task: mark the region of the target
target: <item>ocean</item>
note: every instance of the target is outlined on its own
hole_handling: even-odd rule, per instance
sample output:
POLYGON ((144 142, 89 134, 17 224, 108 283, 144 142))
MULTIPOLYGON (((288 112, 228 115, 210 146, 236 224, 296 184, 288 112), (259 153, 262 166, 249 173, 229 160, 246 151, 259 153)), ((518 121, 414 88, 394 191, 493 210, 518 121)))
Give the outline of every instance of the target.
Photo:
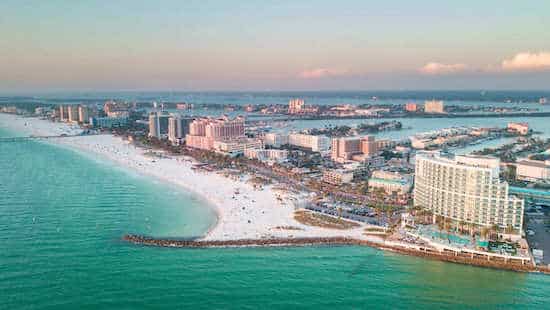
MULTIPOLYGON (((206 203, 184 191, 68 149, 36 141, 0 143, 0 309, 125 309, 148 308, 209 309, 347 309, 351 308, 394 309, 411 309, 422 308, 455 309, 463 308, 536 309, 548 308, 550 300, 550 276, 516 273, 420 259, 364 247, 327 246, 305 247, 201 249, 174 249, 137 246, 120 241, 125 232, 164 237, 191 237, 203 234, 215 223, 215 214, 206 203)), ((13 136, 0 123, 0 136, 13 136)))

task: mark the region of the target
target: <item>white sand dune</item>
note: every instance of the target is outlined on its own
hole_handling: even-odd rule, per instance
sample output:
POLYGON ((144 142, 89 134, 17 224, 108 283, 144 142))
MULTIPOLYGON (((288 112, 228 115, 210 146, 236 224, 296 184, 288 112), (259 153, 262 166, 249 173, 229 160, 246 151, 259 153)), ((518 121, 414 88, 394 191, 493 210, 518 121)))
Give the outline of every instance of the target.
MULTIPOLYGON (((181 157, 152 158, 144 154, 145 150, 138 148, 118 137, 110 135, 95 135, 64 138, 48 140, 52 143, 68 147, 90 155, 108 159, 122 166, 163 181, 175 184, 204 198, 206 207, 214 207, 218 214, 217 224, 204 236, 204 240, 227 240, 284 237, 330 237, 341 236, 368 239, 363 234, 363 226, 349 230, 340 230, 306 226, 294 220, 293 215, 295 208, 289 196, 282 195, 283 204, 277 198, 277 193, 270 185, 261 190, 255 190, 252 185, 240 180, 234 180, 215 173, 199 172, 192 170, 192 163, 181 157), (279 229, 285 226, 297 227, 301 230, 291 230, 279 229)), ((80 132, 77 126, 43 120, 36 118, 26 118, 0 113, 0 126, 28 135, 45 135, 74 134, 80 132)))

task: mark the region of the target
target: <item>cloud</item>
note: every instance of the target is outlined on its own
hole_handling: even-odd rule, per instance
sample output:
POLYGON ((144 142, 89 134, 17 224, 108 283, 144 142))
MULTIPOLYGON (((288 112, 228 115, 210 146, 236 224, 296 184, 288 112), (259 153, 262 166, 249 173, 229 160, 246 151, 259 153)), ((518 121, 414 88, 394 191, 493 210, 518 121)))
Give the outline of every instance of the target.
POLYGON ((502 61, 502 69, 507 70, 546 70, 550 69, 550 53, 544 52, 534 53, 526 52, 516 54, 513 58, 502 61))
POLYGON ((303 71, 299 73, 299 77, 303 79, 319 79, 333 77, 337 77, 346 75, 349 73, 345 70, 334 69, 322 68, 317 68, 315 69, 303 71))
POLYGON ((468 70, 468 66, 464 64, 446 64, 434 62, 430 62, 425 65, 418 70, 423 74, 434 75, 451 74, 463 72, 468 70))

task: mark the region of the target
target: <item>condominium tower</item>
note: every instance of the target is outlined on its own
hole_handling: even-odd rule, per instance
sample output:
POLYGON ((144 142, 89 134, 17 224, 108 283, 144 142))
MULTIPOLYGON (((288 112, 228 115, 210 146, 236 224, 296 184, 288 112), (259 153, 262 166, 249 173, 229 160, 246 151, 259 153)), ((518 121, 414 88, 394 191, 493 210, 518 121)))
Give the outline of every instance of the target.
POLYGON ((507 183, 499 179, 500 161, 496 158, 481 156, 444 156, 437 152, 421 152, 416 155, 414 198, 414 205, 432 211, 434 215, 445 217, 456 221, 470 223, 481 226, 491 226, 496 225, 502 228, 511 227, 517 230, 521 230, 523 222, 524 200, 509 194, 507 183))
POLYGON ((169 114, 162 112, 152 112, 149 116, 149 137, 153 137, 160 138, 168 136, 168 120, 170 116, 169 114))
POLYGON ((199 118, 192 121, 189 125, 189 134, 186 135, 186 142, 188 146, 195 148, 210 150, 214 148, 214 142, 219 141, 229 141, 239 139, 245 137, 245 122, 243 117, 237 117, 234 119, 230 119, 225 116, 217 119, 209 118, 199 118))
POLYGON ((168 120, 168 139, 173 143, 180 143, 185 137, 189 132, 189 124, 191 120, 189 118, 185 118, 179 115, 171 115, 168 120))

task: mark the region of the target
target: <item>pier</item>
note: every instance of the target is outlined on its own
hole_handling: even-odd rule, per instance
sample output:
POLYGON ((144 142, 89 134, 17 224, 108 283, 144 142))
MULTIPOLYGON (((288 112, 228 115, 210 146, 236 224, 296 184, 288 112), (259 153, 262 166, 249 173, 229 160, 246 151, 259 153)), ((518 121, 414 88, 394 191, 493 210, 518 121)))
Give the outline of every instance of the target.
POLYGON ((64 135, 44 136, 33 136, 13 137, 1 137, 0 139, 0 143, 12 143, 29 141, 36 140, 42 140, 53 139, 66 138, 75 137, 88 136, 79 134, 77 135, 64 135))

